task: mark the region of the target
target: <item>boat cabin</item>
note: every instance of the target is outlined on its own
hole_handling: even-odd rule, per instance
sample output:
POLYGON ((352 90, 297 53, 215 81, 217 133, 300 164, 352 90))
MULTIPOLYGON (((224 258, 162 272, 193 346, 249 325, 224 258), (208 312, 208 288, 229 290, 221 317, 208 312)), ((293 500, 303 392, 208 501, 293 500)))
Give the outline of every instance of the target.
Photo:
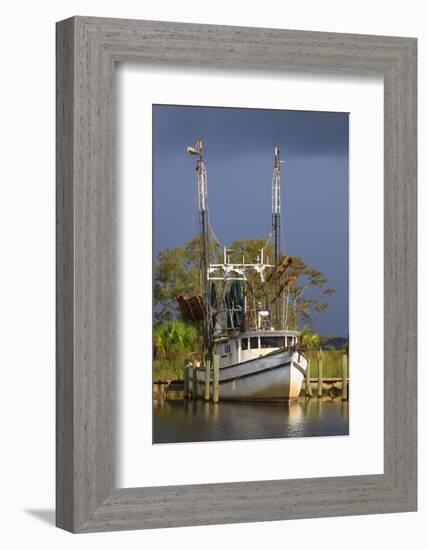
POLYGON ((220 368, 248 361, 271 353, 280 349, 285 350, 292 348, 297 342, 300 332, 289 330, 257 330, 238 334, 228 337, 224 337, 216 341, 214 348, 215 353, 219 356, 219 364, 220 368))

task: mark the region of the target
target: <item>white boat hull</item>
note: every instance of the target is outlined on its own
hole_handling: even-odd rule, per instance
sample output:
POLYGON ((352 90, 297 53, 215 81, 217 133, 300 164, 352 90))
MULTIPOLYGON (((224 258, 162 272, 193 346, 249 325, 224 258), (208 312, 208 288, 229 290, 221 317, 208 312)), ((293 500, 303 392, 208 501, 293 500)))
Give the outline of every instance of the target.
MULTIPOLYGON (((256 401, 292 401, 298 399, 308 362, 304 356, 296 352, 284 350, 256 358, 246 362, 219 368, 219 400, 256 401)), ((195 392, 198 397, 203 395, 205 379, 205 373, 204 369, 197 369, 198 387, 195 392)), ((193 387, 190 388, 194 396, 193 387)))

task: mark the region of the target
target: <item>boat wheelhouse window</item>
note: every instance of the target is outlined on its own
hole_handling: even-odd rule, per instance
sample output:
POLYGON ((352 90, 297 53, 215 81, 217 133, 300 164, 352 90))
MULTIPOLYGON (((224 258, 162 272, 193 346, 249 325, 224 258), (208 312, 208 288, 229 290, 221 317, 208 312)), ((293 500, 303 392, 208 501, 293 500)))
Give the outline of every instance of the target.
POLYGON ((253 349, 258 349, 259 347, 258 337, 250 337, 250 348, 253 349))
POLYGON ((292 346, 293 344, 294 338, 292 337, 287 337, 287 346, 288 348, 292 346))
POLYGON ((277 348, 284 347, 284 337, 282 336, 265 336, 260 338, 260 347, 263 348, 277 348))
POLYGON ((248 348, 248 338, 242 338, 241 341, 241 349, 243 350, 247 350, 248 348))
POLYGON ((231 354, 231 347, 229 343, 227 343, 223 345, 223 347, 222 351, 221 356, 224 357, 230 354, 231 354))

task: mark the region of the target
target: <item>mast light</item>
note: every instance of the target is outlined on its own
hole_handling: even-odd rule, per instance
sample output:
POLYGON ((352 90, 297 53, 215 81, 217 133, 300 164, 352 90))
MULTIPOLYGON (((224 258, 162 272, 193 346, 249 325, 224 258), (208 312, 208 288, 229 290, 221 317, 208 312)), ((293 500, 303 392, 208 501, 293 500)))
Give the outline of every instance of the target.
POLYGON ((203 142, 203 139, 197 139, 195 145, 186 147, 186 150, 189 154, 201 156, 200 157, 202 161, 203 142))

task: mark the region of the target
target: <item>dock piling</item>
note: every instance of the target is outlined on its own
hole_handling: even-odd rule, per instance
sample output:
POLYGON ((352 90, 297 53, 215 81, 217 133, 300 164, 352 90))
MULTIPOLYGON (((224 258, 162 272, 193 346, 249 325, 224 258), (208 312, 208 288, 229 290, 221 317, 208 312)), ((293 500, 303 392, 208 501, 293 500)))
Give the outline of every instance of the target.
POLYGON ((306 396, 308 397, 312 397, 312 390, 310 376, 310 362, 308 359, 305 375, 305 384, 306 396))
POLYGON ((219 356, 215 354, 214 353, 213 360, 213 403, 218 403, 219 399, 219 356))
POLYGON ((342 358, 342 401, 346 401, 348 399, 347 386, 347 362, 348 358, 346 354, 347 353, 343 353, 342 358))
POLYGON ((210 400, 210 367, 211 367, 209 359, 207 359, 205 363, 205 373, 204 394, 204 399, 206 402, 210 400))
POLYGON ((195 366, 190 366, 190 370, 191 388, 191 396, 193 400, 197 399, 197 367, 195 366))
POLYGON ((321 398, 323 394, 323 359, 321 355, 320 355, 318 359, 318 398, 321 398))

